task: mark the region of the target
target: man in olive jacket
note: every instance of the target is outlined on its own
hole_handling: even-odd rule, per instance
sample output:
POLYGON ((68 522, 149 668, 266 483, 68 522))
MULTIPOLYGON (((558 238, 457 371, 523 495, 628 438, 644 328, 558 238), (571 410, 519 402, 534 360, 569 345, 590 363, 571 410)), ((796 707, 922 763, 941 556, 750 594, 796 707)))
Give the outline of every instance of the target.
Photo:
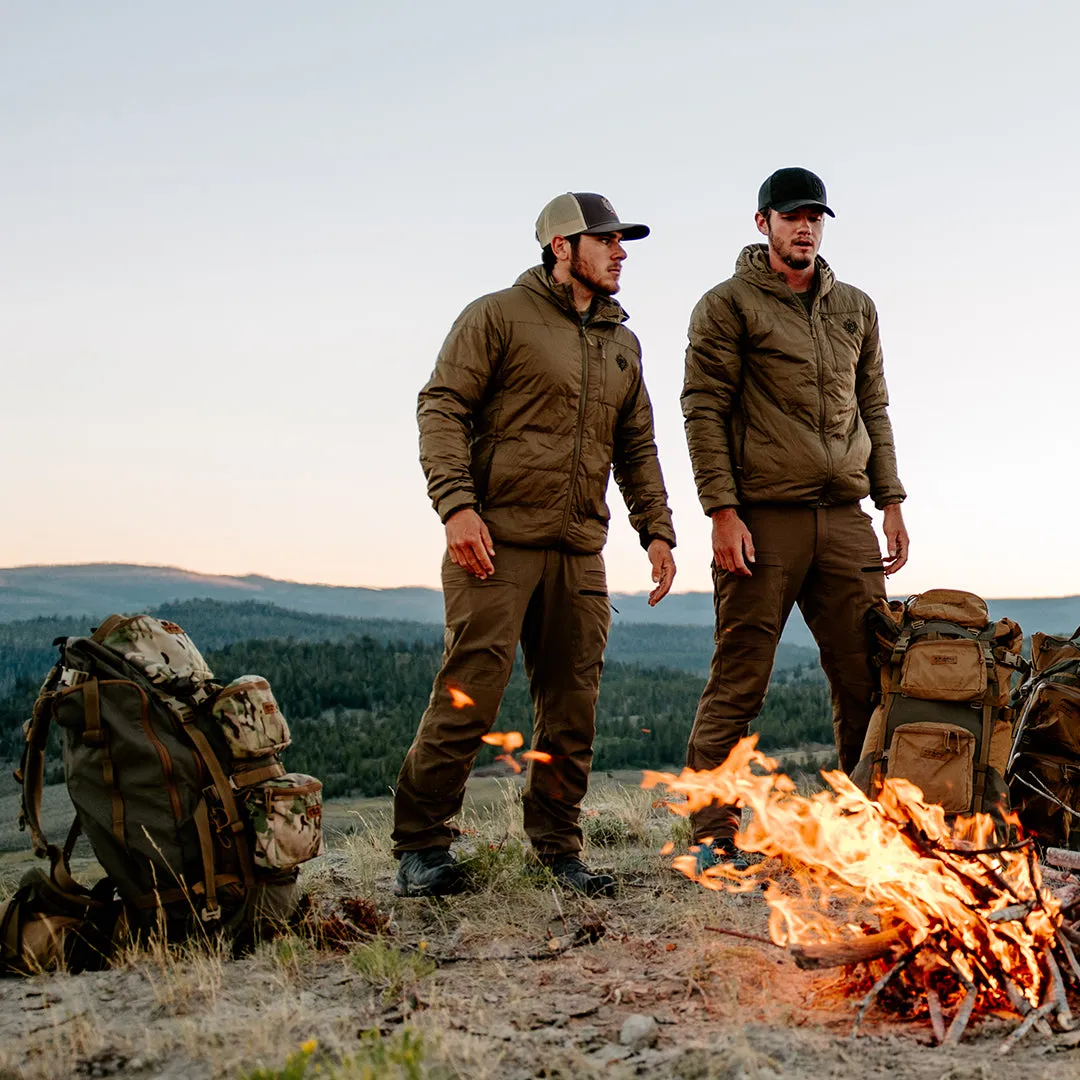
POLYGON ((609 515, 604 495, 612 471, 652 565, 653 605, 669 591, 674 575, 674 532, 654 439, 651 406, 642 375, 640 342, 624 325, 627 315, 614 298, 626 253, 621 242, 647 236, 647 226, 620 222, 608 200, 591 193, 566 193, 547 204, 536 225, 544 263, 523 273, 511 288, 483 297, 466 308, 447 336, 430 380, 419 395, 420 454, 431 500, 446 528, 447 550, 442 566, 447 645, 427 709, 400 773, 395 799, 394 850, 400 861, 395 891, 399 896, 436 895, 457 890, 461 878, 448 849, 455 832, 448 822, 461 808, 465 784, 483 736, 492 728, 520 639, 534 707, 534 732, 523 798, 525 829, 537 854, 565 884, 590 894, 611 893, 613 878, 591 872, 579 858, 583 840, 578 821, 591 763, 599 679, 611 617, 602 555, 609 515))
MULTIPOLYGON (((884 574, 898 571, 908 559, 908 537, 899 507, 906 494, 898 478, 875 306, 865 293, 838 280, 819 254, 825 215, 832 216, 821 179, 803 168, 785 168, 771 175, 760 188, 756 224, 768 244, 747 246, 739 256, 734 277, 714 287, 698 302, 691 319, 682 399, 686 433, 700 501, 712 521, 716 626, 714 657, 689 740, 687 764, 698 771, 720 765, 762 707, 780 635, 794 603, 798 604, 817 642, 831 688, 835 737, 841 768, 850 771, 857 762, 871 712, 874 684, 868 660, 865 612, 885 592, 884 574), (867 494, 883 512, 888 558, 882 559, 869 516, 859 506, 867 494)), ((698 860, 731 856, 738 812, 715 803, 693 816, 693 841, 707 842, 698 860)))

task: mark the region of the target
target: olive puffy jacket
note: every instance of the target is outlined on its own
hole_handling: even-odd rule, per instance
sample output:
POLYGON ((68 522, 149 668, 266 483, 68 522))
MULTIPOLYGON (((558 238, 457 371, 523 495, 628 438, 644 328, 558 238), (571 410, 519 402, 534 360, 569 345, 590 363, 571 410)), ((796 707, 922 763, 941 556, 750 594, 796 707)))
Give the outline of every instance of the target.
POLYGON ((870 494, 878 508, 906 497, 898 476, 875 306, 868 296, 853 286, 837 281, 827 263, 818 256, 817 290, 810 313, 782 277, 769 268, 766 245, 749 245, 740 254, 733 277, 710 290, 698 303, 691 317, 682 402, 688 444, 700 500, 707 515, 723 507, 759 502, 830 505, 858 500, 870 494))
POLYGON ((477 299, 460 314, 443 345, 430 380, 419 395, 420 457, 432 503, 443 522, 459 509, 477 508, 496 542, 585 553, 599 552, 605 543, 609 514, 604 496, 612 470, 644 547, 655 537, 674 545, 675 537, 654 439, 652 411, 642 374, 640 346, 636 336, 622 325, 628 316, 612 298, 597 298, 584 325, 573 306, 570 287, 555 284, 541 266, 524 272, 511 288, 477 299))

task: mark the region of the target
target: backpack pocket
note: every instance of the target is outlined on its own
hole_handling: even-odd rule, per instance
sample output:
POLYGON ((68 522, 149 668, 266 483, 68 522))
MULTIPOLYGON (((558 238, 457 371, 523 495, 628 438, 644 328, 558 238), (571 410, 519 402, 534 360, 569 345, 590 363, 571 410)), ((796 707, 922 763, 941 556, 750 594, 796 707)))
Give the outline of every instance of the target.
POLYGON ((976 743, 975 735, 967 729, 956 725, 924 722, 902 725, 896 728, 888 754, 886 778, 904 778, 922 789, 925 802, 939 805, 948 813, 965 813, 970 810, 973 796, 973 777, 976 743))
POLYGON ((321 854, 323 850, 322 815, 322 783, 318 779, 302 774, 287 774, 243 789, 242 797, 254 830, 253 860, 258 869, 289 870, 321 854))
POLYGON ((981 700, 985 695, 987 690, 987 674, 982 650, 978 641, 960 639, 921 640, 912 644, 904 656, 900 686, 901 695, 916 699, 958 702, 981 700))
POLYGON ((260 676, 244 675, 230 682, 215 697, 211 708, 212 716, 220 726, 235 762, 246 762, 276 754, 291 745, 291 737, 287 722, 278 705, 268 682, 260 676))

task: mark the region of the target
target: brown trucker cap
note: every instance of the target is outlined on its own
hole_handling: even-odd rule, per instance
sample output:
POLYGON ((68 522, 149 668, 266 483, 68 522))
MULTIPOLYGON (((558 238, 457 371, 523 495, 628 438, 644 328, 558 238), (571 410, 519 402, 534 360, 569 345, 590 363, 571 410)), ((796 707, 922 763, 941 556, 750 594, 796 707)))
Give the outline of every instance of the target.
POLYGON ((621 232, 624 240, 635 240, 645 238, 651 232, 647 225, 621 222, 609 199, 594 193, 575 193, 567 192, 552 199, 541 212, 536 223, 536 237, 542 247, 547 247, 555 236, 568 237, 581 234, 601 234, 621 232))

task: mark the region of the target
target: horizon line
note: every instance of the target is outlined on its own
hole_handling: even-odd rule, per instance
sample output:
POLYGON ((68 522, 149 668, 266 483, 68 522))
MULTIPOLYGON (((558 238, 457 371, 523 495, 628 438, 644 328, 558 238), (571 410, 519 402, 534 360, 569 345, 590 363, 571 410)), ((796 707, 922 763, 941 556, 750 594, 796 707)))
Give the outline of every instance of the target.
MULTIPOLYGON (((32 563, 0 568, 0 574, 25 570, 71 569, 101 567, 126 567, 174 572, 204 579, 218 579, 242 581, 246 578, 260 578, 267 581, 310 587, 334 589, 353 589, 376 592, 385 592, 401 589, 421 589, 437 593, 443 591, 436 586, 404 584, 388 586, 370 585, 348 585, 322 581, 303 581, 287 578, 278 578, 255 571, 249 571, 244 574, 233 574, 202 571, 167 564, 99 560, 95 561, 67 563, 32 563)), ((1080 598, 1080 593, 1068 593, 1031 596, 984 596, 986 600, 1002 601, 1019 600, 1064 600, 1080 598)), ((712 596, 711 590, 671 591, 671 596, 712 596)), ((609 594, 630 597, 649 596, 649 589, 635 591, 615 590, 609 594)), ((5 586, 0 582, 0 591, 5 586)))

